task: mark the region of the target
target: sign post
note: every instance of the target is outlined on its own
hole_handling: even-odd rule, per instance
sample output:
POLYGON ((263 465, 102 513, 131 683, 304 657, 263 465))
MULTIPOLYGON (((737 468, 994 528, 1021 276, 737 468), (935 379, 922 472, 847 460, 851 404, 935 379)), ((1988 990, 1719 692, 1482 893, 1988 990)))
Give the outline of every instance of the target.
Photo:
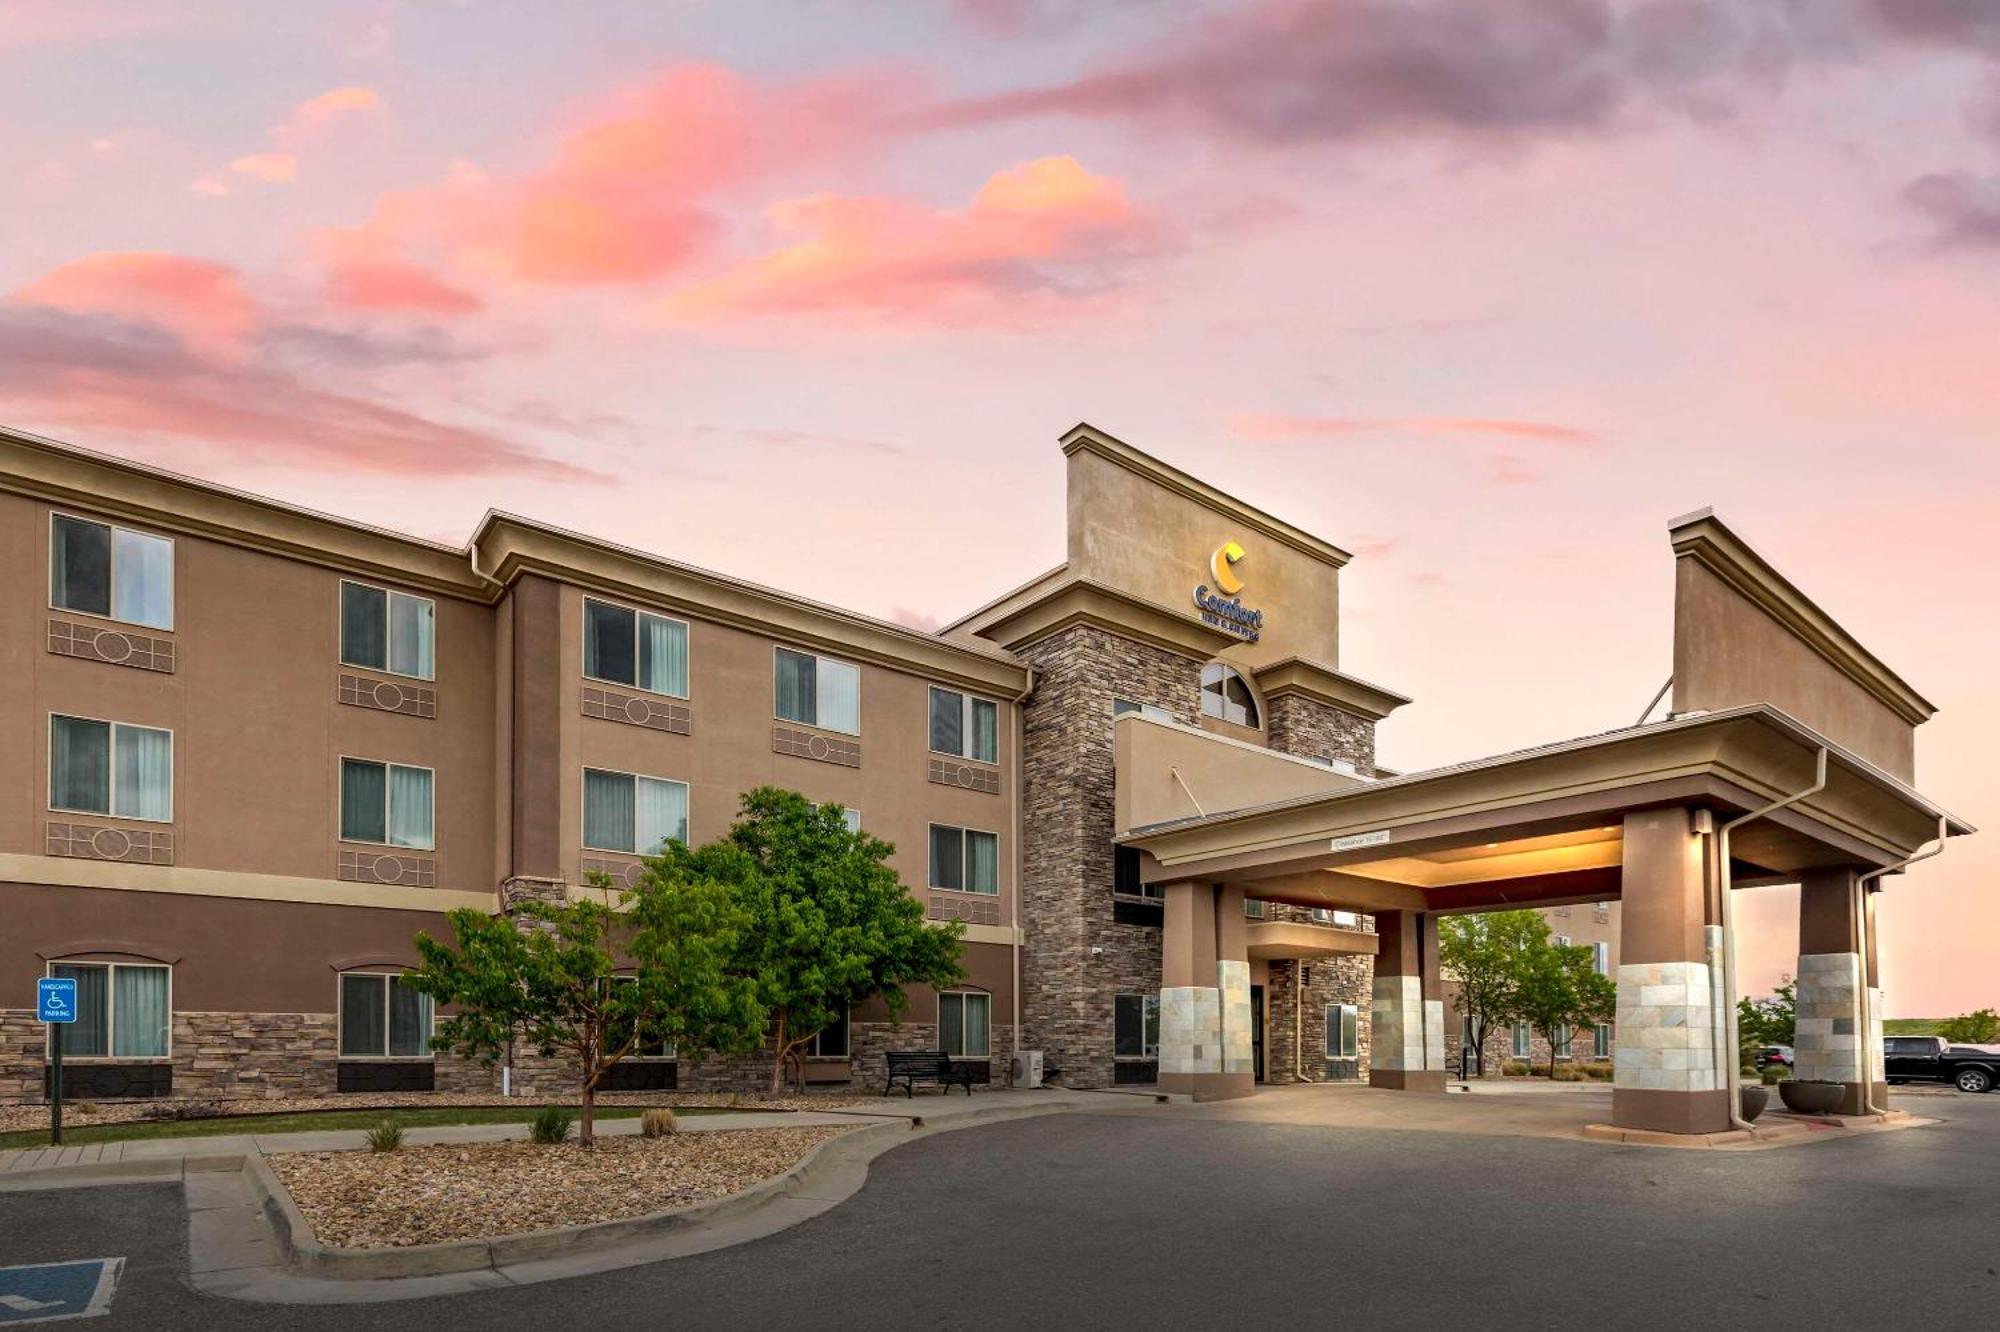
POLYGON ((62 1142, 62 1034, 65 1026, 76 1021, 77 981, 72 978, 43 977, 37 981, 37 1018, 48 1027, 50 1057, 51 1144, 59 1146, 62 1142))

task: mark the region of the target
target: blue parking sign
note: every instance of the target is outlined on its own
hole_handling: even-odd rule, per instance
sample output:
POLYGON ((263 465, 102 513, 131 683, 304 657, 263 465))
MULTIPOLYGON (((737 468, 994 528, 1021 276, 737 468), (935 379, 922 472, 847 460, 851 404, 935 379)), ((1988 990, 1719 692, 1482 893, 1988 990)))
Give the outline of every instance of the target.
POLYGON ((73 978, 45 978, 38 979, 37 996, 38 1021, 45 1023, 71 1023, 76 1021, 77 983, 73 978))

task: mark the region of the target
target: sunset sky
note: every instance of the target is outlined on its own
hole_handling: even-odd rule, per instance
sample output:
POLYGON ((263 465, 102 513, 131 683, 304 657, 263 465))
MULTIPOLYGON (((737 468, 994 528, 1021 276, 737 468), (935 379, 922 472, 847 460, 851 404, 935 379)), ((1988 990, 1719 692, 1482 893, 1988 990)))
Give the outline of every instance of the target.
MULTIPOLYGON (((930 628, 1062 558, 1061 431, 1084 419, 1346 548, 1343 667, 1417 698, 1381 730, 1382 761, 1405 770, 1630 724, 1669 672, 1672 516, 1708 504, 1942 710, 1919 735, 1920 787, 1987 832, 1891 884, 1881 915, 1890 1015, 1935 1015, 2000 1003, 2000 690, 2000 6, 1985 0, 1338 0, 1236 4, 1063 0, 528 3, 523 0, 3 0, 0 4, 0 422, 453 543, 495 506, 930 628)), ((1747 990, 1770 985, 1796 952, 1790 889, 1746 891, 1747 990)))

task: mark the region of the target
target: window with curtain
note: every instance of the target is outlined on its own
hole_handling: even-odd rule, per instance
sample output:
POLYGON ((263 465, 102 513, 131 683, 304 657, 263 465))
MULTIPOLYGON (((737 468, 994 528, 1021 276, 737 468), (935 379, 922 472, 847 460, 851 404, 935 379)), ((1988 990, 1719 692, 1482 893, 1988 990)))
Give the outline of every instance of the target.
POLYGON ((1129 712, 1135 712, 1154 720, 1169 722, 1173 720, 1171 713, 1165 709, 1154 705, 1146 704, 1123 698, 1114 698, 1112 702, 1112 713, 1114 718, 1129 712))
POLYGON ((1518 1058, 1526 1058, 1531 1052, 1531 1029, 1527 1023, 1518 1022, 1513 1025, 1512 1034, 1512 1054, 1518 1058))
POLYGON ((850 1014, 844 1008, 829 1024, 814 1035, 809 1050, 810 1058, 847 1058, 850 1052, 850 1014))
POLYGON ((1208 663, 1201 671, 1201 707, 1204 715, 1249 727, 1257 727, 1259 723, 1258 711, 1254 696, 1247 683, 1235 669, 1220 663, 1208 663))
POLYGON ((1358 1009, 1356 1005, 1330 1004, 1325 1010, 1326 1026, 1325 1045, 1327 1058, 1355 1058, 1358 1051, 1358 1009))
POLYGON ((51 603, 54 607, 164 630, 173 629, 174 597, 174 545, 167 538, 57 514, 51 524, 51 603))
POLYGON ((584 769, 584 844, 589 849, 647 855, 656 854, 665 841, 687 841, 688 787, 682 782, 593 769, 584 769))
POLYGON ((60 811, 102 814, 145 821, 170 822, 173 817, 173 735, 165 730, 52 714, 50 729, 50 808, 60 811))
POLYGON ((998 836, 993 833, 934 824, 930 826, 929 886, 933 888, 987 894, 998 894, 998 836))
POLYGON ((340 584, 341 663, 424 680, 434 679, 435 637, 435 603, 429 599, 344 580, 340 584))
POLYGON ((1611 1051, 1612 1028, 1611 1024, 1600 1023, 1596 1025, 1594 1033, 1593 1050, 1593 1056, 1598 1059, 1608 1058, 1611 1051))
POLYGON ((689 697, 688 627, 685 622, 592 599, 585 598, 584 674, 589 678, 679 698, 689 697))
MULTIPOLYGON (((669 1060, 677 1057, 677 1051, 656 1032, 640 1030, 629 1057, 636 1059, 658 1059, 669 1060)), ((621 1021, 610 1024, 607 1033, 608 1048, 615 1049, 633 1036, 632 1023, 621 1021)), ((636 985, 635 978, 628 976, 616 976, 609 978, 612 985, 636 985)))
POLYGON ((935 686, 930 689, 930 732, 929 747, 932 751, 991 763, 997 761, 997 703, 935 686))
POLYGON ((1609 944, 1605 941, 1597 941, 1592 944, 1594 968, 1601 975, 1609 975, 1609 944))
POLYGON ((775 653, 774 712, 778 718, 850 734, 859 734, 859 666, 786 648, 778 648, 775 653))
POLYGON ((1118 1058, 1157 1058, 1159 1053, 1159 1014, 1160 996, 1156 993, 1116 994, 1114 1004, 1114 1055, 1118 1058))
POLYGON ((939 994, 939 1046, 947 1056, 957 1058, 982 1058, 990 1056, 990 1014, 991 996, 982 992, 947 992, 939 994))
POLYGON ((1558 1025, 1553 1032, 1553 1045, 1556 1056, 1560 1058, 1569 1058, 1572 1053, 1573 1033, 1567 1025, 1558 1025))
POLYGON ((172 1019, 170 1004, 170 968, 164 965, 112 963, 55 963, 48 969, 51 976, 77 981, 77 1022, 68 1025, 63 1036, 65 1058, 163 1059, 169 1055, 172 1019))
POLYGON ((1147 884, 1142 880, 1143 868, 1141 854, 1135 847, 1113 846, 1114 894, 1118 895, 1148 898, 1157 901, 1164 900, 1164 885, 1159 883, 1147 884))
POLYGON ((340 840, 426 850, 434 850, 434 775, 430 769, 363 759, 343 758, 341 773, 340 840))
POLYGON ((433 999, 409 986, 399 974, 349 972, 339 976, 339 1056, 344 1057, 375 1058, 429 1058, 434 1016, 433 999))

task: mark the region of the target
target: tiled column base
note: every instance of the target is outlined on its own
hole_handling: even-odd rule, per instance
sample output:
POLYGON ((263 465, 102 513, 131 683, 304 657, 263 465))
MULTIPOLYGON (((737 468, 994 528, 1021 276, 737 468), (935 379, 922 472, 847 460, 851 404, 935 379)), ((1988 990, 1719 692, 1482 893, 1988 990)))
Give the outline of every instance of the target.
POLYGON ((1240 1013, 1246 1061, 1238 1072, 1226 1068, 1224 1011, 1225 991, 1219 987, 1191 986, 1164 987, 1161 993, 1159 1083, 1162 1092, 1190 1095, 1201 1101, 1248 1095, 1254 1089, 1253 1075, 1248 1061, 1248 999, 1247 964, 1235 964, 1243 967, 1243 993, 1240 1013))
POLYGON ((1444 1042, 1442 1000, 1424 1000, 1420 976, 1376 976, 1370 1008, 1373 1053, 1368 1082, 1375 1087, 1408 1090, 1443 1091, 1446 1078, 1443 1063, 1444 1042))
MULTIPOLYGON (((1861 963, 1856 952, 1800 954, 1797 975, 1797 1021, 1795 1041, 1795 1075, 1798 1079, 1839 1082, 1846 1088, 1840 1113, 1857 1114, 1865 1110, 1864 1061, 1875 1069, 1877 1082, 1881 1080, 1879 1026, 1874 1030, 1871 1057, 1865 1057, 1858 1028, 1861 963)), ((1871 1013, 1879 1015, 1879 992, 1870 990, 1871 1013)))
POLYGON ((1617 1126, 1680 1133, 1720 1132, 1729 1129, 1726 1081, 1719 1079, 1714 1054, 1712 969, 1704 962, 1657 962, 1620 965, 1617 980, 1617 1046, 1614 1059, 1613 1121, 1617 1126))

